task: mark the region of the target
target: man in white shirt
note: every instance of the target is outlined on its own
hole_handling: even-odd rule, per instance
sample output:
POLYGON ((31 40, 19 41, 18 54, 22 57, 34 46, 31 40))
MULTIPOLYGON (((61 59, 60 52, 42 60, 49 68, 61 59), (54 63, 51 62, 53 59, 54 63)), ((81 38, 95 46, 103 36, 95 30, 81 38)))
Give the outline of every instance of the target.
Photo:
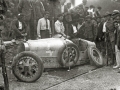
POLYGON ((51 32, 50 21, 48 20, 49 14, 50 13, 46 11, 44 14, 44 17, 38 20, 37 31, 38 38, 47 38, 51 37, 51 32))
POLYGON ((91 15, 93 17, 95 17, 95 11, 94 10, 95 8, 92 4, 88 10, 90 16, 91 15))
POLYGON ((66 37, 65 32, 64 34, 65 29, 63 23, 63 16, 64 15, 60 14, 59 13, 57 21, 55 23, 55 30, 56 34, 60 34, 65 37, 66 37))

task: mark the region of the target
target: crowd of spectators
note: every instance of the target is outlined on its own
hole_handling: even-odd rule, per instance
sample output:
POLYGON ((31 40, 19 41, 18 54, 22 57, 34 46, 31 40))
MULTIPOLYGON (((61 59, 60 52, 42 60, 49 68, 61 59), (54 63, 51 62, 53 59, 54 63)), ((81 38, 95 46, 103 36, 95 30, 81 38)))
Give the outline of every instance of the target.
POLYGON ((100 6, 96 7, 94 5, 86 6, 87 2, 87 0, 83 0, 82 4, 79 5, 71 9, 72 4, 70 2, 66 3, 65 2, 66 0, 17 0, 7 1, 8 9, 5 15, 4 25, 6 32, 2 32, 4 36, 9 36, 6 38, 17 39, 22 39, 26 37, 33 40, 36 39, 49 38, 53 36, 60 37, 62 36, 69 39, 78 38, 80 38, 88 40, 96 43, 97 47, 101 52, 104 56, 105 54, 105 49, 107 50, 108 48, 109 64, 115 64, 115 60, 116 58, 117 65, 113 68, 120 67, 119 58, 119 48, 120 44, 119 35, 119 26, 120 14, 119 10, 113 10, 112 14, 107 11, 104 15, 101 15, 101 11, 102 9, 100 6))

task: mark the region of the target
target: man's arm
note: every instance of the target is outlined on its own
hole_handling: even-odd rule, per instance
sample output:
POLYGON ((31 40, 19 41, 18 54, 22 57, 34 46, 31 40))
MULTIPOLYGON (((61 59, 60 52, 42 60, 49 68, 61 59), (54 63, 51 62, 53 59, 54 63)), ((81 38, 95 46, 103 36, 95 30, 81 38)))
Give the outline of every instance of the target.
POLYGON ((116 33, 117 33, 117 46, 120 46, 120 26, 119 26, 116 33))
POLYGON ((23 21, 24 27, 24 33, 27 33, 27 24, 24 22, 23 21))
POLYGON ((68 12, 67 5, 65 5, 64 8, 64 12, 68 12))
POLYGON ((94 39, 95 39, 95 27, 93 23, 92 25, 92 31, 94 39))
POLYGON ((40 32, 41 22, 39 18, 37 26, 37 34, 40 39, 41 37, 40 32))
POLYGON ((4 11, 6 12, 8 8, 5 0, 3 0, 4 11))
POLYGON ((48 26, 49 24, 48 28, 49 26, 49 32, 51 38, 52 33, 50 24, 50 20, 48 26))
POLYGON ((21 13, 22 13, 22 10, 24 6, 24 0, 19 0, 18 8, 18 12, 21 13))

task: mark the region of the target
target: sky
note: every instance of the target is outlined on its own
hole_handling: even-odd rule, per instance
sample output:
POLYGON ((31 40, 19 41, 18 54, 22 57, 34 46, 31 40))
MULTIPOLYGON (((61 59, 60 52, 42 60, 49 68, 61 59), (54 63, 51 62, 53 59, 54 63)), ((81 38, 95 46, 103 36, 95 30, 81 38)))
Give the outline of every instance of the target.
MULTIPOLYGON (((76 6, 82 3, 82 0, 75 0, 75 6, 76 6)), ((71 0, 66 0, 66 3, 71 2, 71 0)))
POLYGON ((82 3, 82 0, 75 0, 75 6, 76 6, 82 3))

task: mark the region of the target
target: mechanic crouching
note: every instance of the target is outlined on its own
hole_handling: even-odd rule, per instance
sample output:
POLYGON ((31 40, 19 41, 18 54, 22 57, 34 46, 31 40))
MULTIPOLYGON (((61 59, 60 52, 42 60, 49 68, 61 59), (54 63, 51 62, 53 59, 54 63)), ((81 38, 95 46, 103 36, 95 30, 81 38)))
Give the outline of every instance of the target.
POLYGON ((74 24, 75 22, 72 23, 68 25, 68 30, 65 30, 65 27, 63 23, 63 14, 59 14, 57 17, 57 21, 55 23, 55 36, 52 37, 63 38, 71 39, 75 38, 75 37, 77 33, 77 29, 75 25, 74 24), (67 35, 65 33, 66 31, 67 35))
POLYGON ((27 28, 27 26, 24 20, 24 14, 20 13, 20 15, 19 13, 16 20, 13 20, 11 28, 11 30, 13 30, 14 35, 13 33, 14 37, 13 35, 13 40, 21 41, 25 41, 26 40, 27 32, 26 34, 27 28))

